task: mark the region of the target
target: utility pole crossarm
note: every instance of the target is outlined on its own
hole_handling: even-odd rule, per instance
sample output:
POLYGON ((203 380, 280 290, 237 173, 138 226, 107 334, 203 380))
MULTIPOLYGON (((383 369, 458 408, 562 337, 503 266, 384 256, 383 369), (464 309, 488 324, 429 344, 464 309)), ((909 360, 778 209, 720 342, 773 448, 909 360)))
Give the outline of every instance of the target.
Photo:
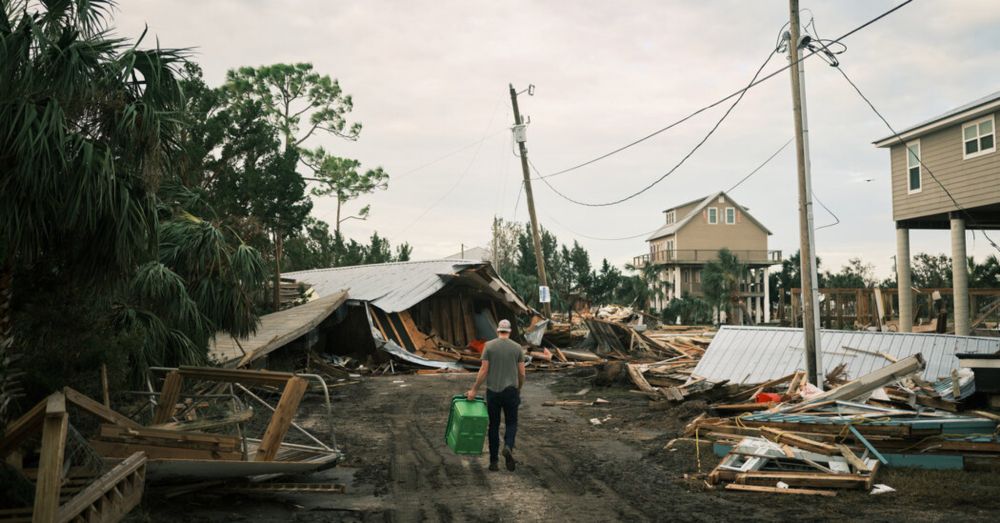
MULTIPOLYGON (((529 213, 533 244, 535 255, 539 285, 544 287, 548 287, 539 228, 534 202, 526 146, 526 140, 523 133, 523 123, 518 104, 517 93, 512 84, 509 84, 511 103, 514 115, 514 121, 515 125, 513 130, 519 149, 523 177, 524 189, 529 213)), ((542 303, 544 317, 551 318, 551 306, 549 302, 542 303)))

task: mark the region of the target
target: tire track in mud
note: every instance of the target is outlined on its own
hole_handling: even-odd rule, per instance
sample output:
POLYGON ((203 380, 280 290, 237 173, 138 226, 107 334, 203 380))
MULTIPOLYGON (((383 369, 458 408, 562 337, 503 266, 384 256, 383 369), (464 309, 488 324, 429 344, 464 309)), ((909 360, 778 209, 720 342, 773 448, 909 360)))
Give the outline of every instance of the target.
MULTIPOLYGON (((552 443, 553 435, 544 417, 533 409, 524 408, 517 452, 519 463, 516 473, 486 471, 487 457, 455 456, 445 444, 442 435, 445 420, 434 402, 424 394, 413 394, 398 402, 385 421, 390 438, 391 487, 393 504, 391 515, 392 521, 551 521, 556 512, 562 521, 648 520, 612 488, 596 478, 574 476, 577 459, 594 452, 577 444, 572 437, 559 438, 558 443, 552 443)), ((548 391, 542 387, 532 388, 532 396, 548 396, 548 391)))

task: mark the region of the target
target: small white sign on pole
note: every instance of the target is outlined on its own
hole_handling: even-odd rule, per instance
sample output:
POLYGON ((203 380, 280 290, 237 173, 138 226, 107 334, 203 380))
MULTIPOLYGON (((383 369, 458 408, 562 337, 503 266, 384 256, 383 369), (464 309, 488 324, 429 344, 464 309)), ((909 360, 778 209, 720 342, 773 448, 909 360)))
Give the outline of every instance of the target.
POLYGON ((550 291, 548 286, 539 286, 539 303, 550 303, 551 301, 550 291))

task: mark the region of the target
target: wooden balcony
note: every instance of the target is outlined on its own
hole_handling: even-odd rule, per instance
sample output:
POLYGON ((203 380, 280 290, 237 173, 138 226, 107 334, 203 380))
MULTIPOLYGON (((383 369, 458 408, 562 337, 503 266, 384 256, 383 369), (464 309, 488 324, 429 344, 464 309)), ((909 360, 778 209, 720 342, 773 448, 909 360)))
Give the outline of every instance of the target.
MULTIPOLYGON (((677 249, 673 250, 665 250, 634 257, 633 264, 638 270, 650 263, 658 265, 701 265, 718 259, 718 249, 706 249, 684 250, 677 249)), ((752 265, 772 265, 782 263, 782 252, 778 250, 730 250, 742 263, 752 265)))

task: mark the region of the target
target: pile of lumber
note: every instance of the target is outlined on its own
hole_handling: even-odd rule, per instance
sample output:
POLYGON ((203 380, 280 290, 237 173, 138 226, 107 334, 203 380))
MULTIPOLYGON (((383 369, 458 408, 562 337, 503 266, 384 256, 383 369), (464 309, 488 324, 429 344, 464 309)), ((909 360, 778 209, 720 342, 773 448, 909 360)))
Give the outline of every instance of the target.
POLYGON ((763 428, 759 437, 746 437, 735 443, 721 461, 708 476, 709 483, 714 485, 725 483, 725 489, 787 494, 835 496, 837 489, 872 489, 880 461, 871 458, 858 455, 858 451, 843 444, 826 443, 813 438, 775 429, 763 428))
POLYGON ((693 420, 686 429, 686 436, 714 442, 714 449, 723 459, 708 477, 711 484, 730 483, 726 489, 808 494, 817 492, 794 492, 798 489, 871 489, 878 466, 1000 470, 1000 439, 997 435, 999 415, 978 410, 962 411, 962 404, 944 397, 941 390, 948 390, 961 399, 962 379, 956 374, 951 381, 930 385, 918 376, 925 366, 921 354, 894 361, 880 369, 850 381, 840 374, 841 385, 822 391, 807 382, 803 370, 767 383, 742 388, 709 407, 709 412, 693 420))

